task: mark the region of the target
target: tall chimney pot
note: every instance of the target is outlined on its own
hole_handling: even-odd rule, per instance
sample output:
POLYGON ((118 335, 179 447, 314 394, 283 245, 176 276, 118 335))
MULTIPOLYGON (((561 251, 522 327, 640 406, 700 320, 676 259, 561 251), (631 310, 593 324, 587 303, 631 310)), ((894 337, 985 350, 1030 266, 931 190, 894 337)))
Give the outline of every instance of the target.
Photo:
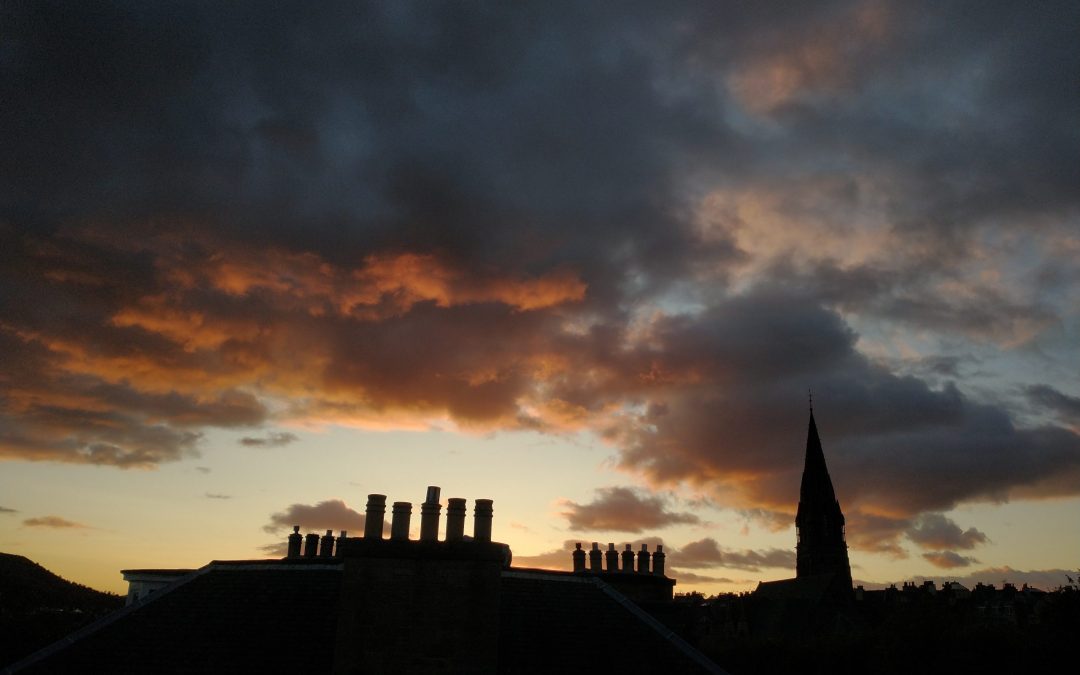
POLYGON ((478 542, 490 542, 492 537, 493 501, 489 499, 477 499, 474 503, 474 540, 478 542))
POLYGON ((441 507, 439 500, 441 489, 436 486, 428 486, 427 493, 425 502, 421 504, 421 517, 420 540, 433 542, 438 540, 438 531, 441 507))
POLYGON ((635 558, 631 545, 629 543, 625 545, 625 550, 621 553, 622 561, 622 572, 634 572, 635 568, 634 562, 635 558))
POLYGON ((313 558, 317 556, 319 541, 319 536, 315 533, 310 533, 305 536, 304 557, 313 558))
POLYGON ((393 503, 391 534, 390 536, 392 540, 408 540, 412 508, 411 502, 398 501, 393 503))
POLYGON ((365 539, 382 539, 384 525, 386 496, 381 494, 369 494, 366 509, 366 514, 364 536, 365 539))
POLYGON ((460 498, 448 498, 445 538, 446 541, 459 541, 463 539, 464 535, 466 512, 466 499, 460 498))

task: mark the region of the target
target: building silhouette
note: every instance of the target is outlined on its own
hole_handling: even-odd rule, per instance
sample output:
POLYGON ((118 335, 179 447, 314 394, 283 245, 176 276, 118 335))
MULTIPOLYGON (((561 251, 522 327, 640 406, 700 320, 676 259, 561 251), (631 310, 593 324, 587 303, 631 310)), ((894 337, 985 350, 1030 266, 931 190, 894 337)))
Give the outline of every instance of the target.
POLYGON ((755 596, 782 601, 804 601, 820 603, 846 603, 853 599, 852 581, 846 541, 845 520, 828 471, 815 419, 811 407, 809 420, 799 503, 796 518, 796 578, 760 583, 755 596))
POLYGON ((364 536, 301 534, 297 526, 288 538, 286 557, 276 560, 216 561, 196 570, 125 570, 130 585, 128 606, 3 670, 24 673, 328 673, 523 674, 620 672, 723 673, 715 664, 663 625, 649 609, 671 605, 675 581, 665 575, 663 549, 619 552, 609 543, 606 557, 594 542, 586 567, 581 547, 573 553, 574 573, 512 567, 510 547, 492 540, 492 502, 475 499, 472 537, 465 535, 466 499, 447 499, 444 539, 440 540, 440 488, 430 487, 420 510, 419 539, 410 539, 411 502, 394 502, 388 538, 386 534, 386 496, 369 494, 364 536))

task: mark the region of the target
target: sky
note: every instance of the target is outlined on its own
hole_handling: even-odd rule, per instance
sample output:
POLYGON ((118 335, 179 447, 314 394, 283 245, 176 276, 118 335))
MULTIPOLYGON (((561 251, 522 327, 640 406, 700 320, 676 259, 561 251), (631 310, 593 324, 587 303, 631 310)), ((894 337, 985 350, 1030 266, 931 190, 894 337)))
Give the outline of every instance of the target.
POLYGON ((794 574, 794 518, 808 422, 808 391, 846 526, 854 579, 872 585, 926 577, 1057 586, 1080 565, 1080 244, 1080 7, 1074 2, 942 2, 847 0, 811 2, 509 3, 0 2, 0 547, 92 587, 122 592, 121 568, 198 567, 211 560, 277 556, 291 526, 361 532, 367 493, 419 504, 429 484, 451 497, 494 499, 494 533, 520 565, 568 568, 574 542, 664 544, 677 591, 739 591, 794 574))

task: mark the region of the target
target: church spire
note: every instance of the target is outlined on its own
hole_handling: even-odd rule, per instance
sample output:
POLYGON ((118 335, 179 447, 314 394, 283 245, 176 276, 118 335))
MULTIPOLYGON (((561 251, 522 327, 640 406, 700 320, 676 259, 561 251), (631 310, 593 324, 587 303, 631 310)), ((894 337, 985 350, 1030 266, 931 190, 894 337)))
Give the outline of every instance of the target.
POLYGON ((808 428, 803 475, 800 490, 800 499, 796 518, 797 536, 797 578, 824 575, 838 576, 841 585, 849 589, 851 576, 845 537, 845 520, 835 493, 826 464, 819 434, 811 406, 808 428))

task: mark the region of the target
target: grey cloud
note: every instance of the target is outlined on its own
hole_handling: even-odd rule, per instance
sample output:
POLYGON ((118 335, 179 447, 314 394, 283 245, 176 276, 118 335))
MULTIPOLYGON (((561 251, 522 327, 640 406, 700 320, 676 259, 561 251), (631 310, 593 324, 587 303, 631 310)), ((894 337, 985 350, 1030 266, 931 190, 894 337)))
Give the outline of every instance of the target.
POLYGON ((23 525, 27 527, 36 527, 54 529, 89 529, 88 525, 69 520, 54 515, 30 518, 23 521, 23 525))
POLYGON ((263 527, 264 531, 272 534, 289 529, 296 524, 303 530, 345 530, 355 533, 363 531, 365 519, 364 515, 352 509, 339 499, 331 499, 311 505, 297 503, 289 506, 282 511, 271 514, 269 523, 263 527))
POLYGON ((698 517, 690 513, 668 510, 666 499, 627 487, 609 487, 597 489, 597 497, 586 505, 567 500, 561 503, 566 510, 560 513, 568 520, 571 531, 613 531, 639 533, 646 530, 680 524, 695 524, 701 522, 698 517))
POLYGON ((19 510, 6 507, 0 506, 0 514, 8 515, 18 513, 19 510))
POLYGON ((724 567, 756 572, 763 568, 795 568, 795 553, 789 549, 739 550, 723 549, 713 538, 706 538, 685 545, 671 554, 672 565, 682 568, 697 568, 724 567))
POLYGON ((282 447, 299 440, 299 437, 290 432, 271 432, 265 437, 244 437, 239 440, 239 444, 249 447, 282 447))
POLYGON ((1024 391, 1029 401, 1039 407, 1050 411, 1061 417, 1063 420, 1080 423, 1080 397, 1069 395, 1049 385, 1041 384, 1026 387, 1024 391))
POLYGON ((926 513, 916 518, 912 526, 907 532, 907 537, 924 549, 956 549, 969 550, 988 541, 987 537, 984 533, 973 527, 964 530, 953 521, 942 514, 934 513, 926 513))
POLYGON ((232 499, 232 495, 223 494, 217 493, 212 493, 208 492, 204 494, 206 498, 218 500, 227 500, 232 499))
POLYGON ((952 569, 970 566, 979 562, 978 560, 972 557, 961 555, 953 551, 934 551, 922 554, 922 557, 935 566, 944 569, 952 569))

